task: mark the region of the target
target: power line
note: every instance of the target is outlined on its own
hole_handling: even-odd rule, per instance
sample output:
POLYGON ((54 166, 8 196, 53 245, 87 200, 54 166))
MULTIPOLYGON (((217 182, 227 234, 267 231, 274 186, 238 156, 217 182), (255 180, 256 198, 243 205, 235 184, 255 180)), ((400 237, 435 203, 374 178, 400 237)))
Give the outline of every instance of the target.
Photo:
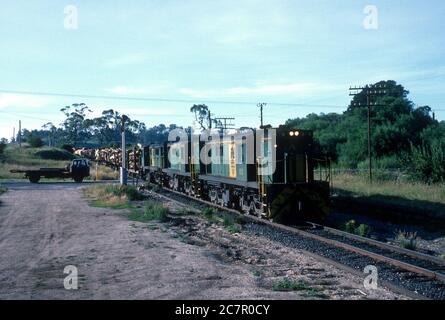
MULTIPOLYGON (((97 95, 93 95, 70 93, 57 93, 51 92, 29 91, 8 90, 0 89, 0 93, 17 94, 28 95, 43 96, 66 97, 76 98, 93 99, 119 100, 126 101, 143 101, 164 102, 187 103, 198 103, 221 104, 251 105, 256 105, 256 102, 244 101, 218 100, 203 100, 181 99, 171 99, 155 97, 125 97, 119 96, 97 95)), ((312 104, 308 103, 297 103, 275 102, 267 102, 267 104, 278 106, 310 107, 329 108, 345 108, 345 106, 335 105, 312 104)))

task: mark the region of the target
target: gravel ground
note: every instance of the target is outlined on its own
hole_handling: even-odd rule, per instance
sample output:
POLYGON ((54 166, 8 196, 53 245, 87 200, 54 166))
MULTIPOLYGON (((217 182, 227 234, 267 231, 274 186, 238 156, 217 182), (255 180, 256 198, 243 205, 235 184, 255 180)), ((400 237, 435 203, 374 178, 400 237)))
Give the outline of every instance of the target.
MULTIPOLYGON (((334 299, 405 299, 405 297, 380 287, 375 290, 368 290, 363 287, 363 278, 355 276, 305 255, 302 251, 251 233, 232 234, 223 228, 197 216, 176 216, 168 223, 138 223, 127 220, 126 211, 95 208, 90 207, 77 185, 71 183, 10 185, 10 191, 1 196, 0 223, 0 299, 334 299), (303 281, 307 286, 304 290, 288 292, 274 291, 273 286, 284 277, 297 281, 303 281), (66 276, 63 272, 67 265, 76 266, 79 274, 79 288, 75 290, 64 290, 63 281, 66 276)), ((175 204, 170 203, 172 212, 179 207, 175 204)))

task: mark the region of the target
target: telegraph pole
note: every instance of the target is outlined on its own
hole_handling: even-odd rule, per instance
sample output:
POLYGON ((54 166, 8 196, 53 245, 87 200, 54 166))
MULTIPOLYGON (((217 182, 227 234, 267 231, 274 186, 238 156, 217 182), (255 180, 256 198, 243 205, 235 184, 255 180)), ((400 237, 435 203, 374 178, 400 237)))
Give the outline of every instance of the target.
POLYGON ((235 120, 235 118, 231 117, 221 117, 213 119, 218 122, 219 121, 222 123, 221 128, 222 129, 224 133, 229 129, 233 129, 234 127, 234 123, 231 122, 235 120))
POLYGON ((19 125, 18 138, 19 148, 21 148, 21 120, 19 120, 19 125))
POLYGON ((260 128, 264 127, 263 126, 263 108, 268 104, 264 103, 258 103, 257 106, 258 107, 260 108, 260 112, 261 124, 260 128))
MULTIPOLYGON (((352 91, 349 96, 356 96, 363 92, 366 96, 367 101, 366 104, 368 111, 367 115, 368 121, 368 144, 369 178, 371 185, 373 180, 372 175, 372 151, 371 145, 372 147, 371 140, 372 136, 371 127, 371 118, 372 106, 376 107, 379 106, 383 106, 376 103, 372 103, 371 98, 374 96, 379 96, 383 95, 387 93, 386 87, 383 85, 367 85, 364 87, 350 87, 349 91, 352 91)), ((356 106, 360 106, 360 103, 354 105, 356 106)))
POLYGON ((127 185, 127 180, 126 159, 126 151, 125 130, 125 123, 128 119, 127 115, 123 115, 121 121, 121 132, 122 140, 121 153, 122 161, 121 159, 120 178, 120 184, 123 185, 127 185))

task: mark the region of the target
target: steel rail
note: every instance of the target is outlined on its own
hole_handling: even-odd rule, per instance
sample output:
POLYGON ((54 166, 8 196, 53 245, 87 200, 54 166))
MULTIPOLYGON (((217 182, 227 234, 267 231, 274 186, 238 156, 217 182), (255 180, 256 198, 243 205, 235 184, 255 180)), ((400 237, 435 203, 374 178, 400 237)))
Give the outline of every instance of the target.
MULTIPOLYGON (((317 235, 311 233, 294 227, 287 226, 253 216, 240 213, 239 211, 232 209, 184 194, 180 192, 162 187, 163 190, 170 192, 195 201, 227 211, 234 213, 255 222, 259 224, 267 225, 271 227, 298 235, 303 237, 308 238, 351 252, 368 257, 374 260, 386 263, 398 268, 424 276, 432 279, 436 279, 445 282, 445 275, 438 272, 420 267, 395 259, 388 257, 363 249, 342 242, 317 235)), ((180 201, 176 200, 162 194, 162 196, 183 205, 180 201)))

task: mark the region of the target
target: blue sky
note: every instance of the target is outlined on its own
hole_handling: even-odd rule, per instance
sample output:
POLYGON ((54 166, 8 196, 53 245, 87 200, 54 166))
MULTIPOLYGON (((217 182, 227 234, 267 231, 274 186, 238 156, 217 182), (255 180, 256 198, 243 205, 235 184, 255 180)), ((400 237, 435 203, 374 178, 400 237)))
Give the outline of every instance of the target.
POLYGON ((49 121, 59 124, 63 118, 60 108, 75 102, 86 102, 97 116, 104 108, 113 108, 152 125, 159 123, 189 125, 193 119, 189 109, 193 102, 207 103, 216 116, 234 116, 236 126, 256 126, 260 123, 256 102, 268 102, 265 112, 265 122, 277 125, 289 118, 302 117, 311 112, 343 112, 349 101, 348 86, 392 79, 398 81, 411 92, 410 97, 418 105, 428 105, 437 110, 436 117, 445 121, 445 96, 445 45, 444 41, 445 19, 445 2, 437 0, 425 1, 410 0, 370 1, 345 0, 339 1, 242 1, 175 1, 171 0, 125 1, 8 1, 2 0, 0 11, 0 90, 46 92, 125 97, 150 97, 187 101, 171 102, 76 98, 0 93, 0 137, 11 137, 13 128, 21 118, 25 128, 37 128, 49 121), (364 29, 363 22, 367 15, 363 10, 368 4, 378 8, 378 29, 364 29), (78 11, 78 29, 70 30, 63 27, 67 15, 63 9, 68 5, 74 5, 78 11), (248 102, 243 104, 233 103, 219 104, 214 101, 248 102), (282 105, 276 103, 291 103, 297 105, 282 105))

